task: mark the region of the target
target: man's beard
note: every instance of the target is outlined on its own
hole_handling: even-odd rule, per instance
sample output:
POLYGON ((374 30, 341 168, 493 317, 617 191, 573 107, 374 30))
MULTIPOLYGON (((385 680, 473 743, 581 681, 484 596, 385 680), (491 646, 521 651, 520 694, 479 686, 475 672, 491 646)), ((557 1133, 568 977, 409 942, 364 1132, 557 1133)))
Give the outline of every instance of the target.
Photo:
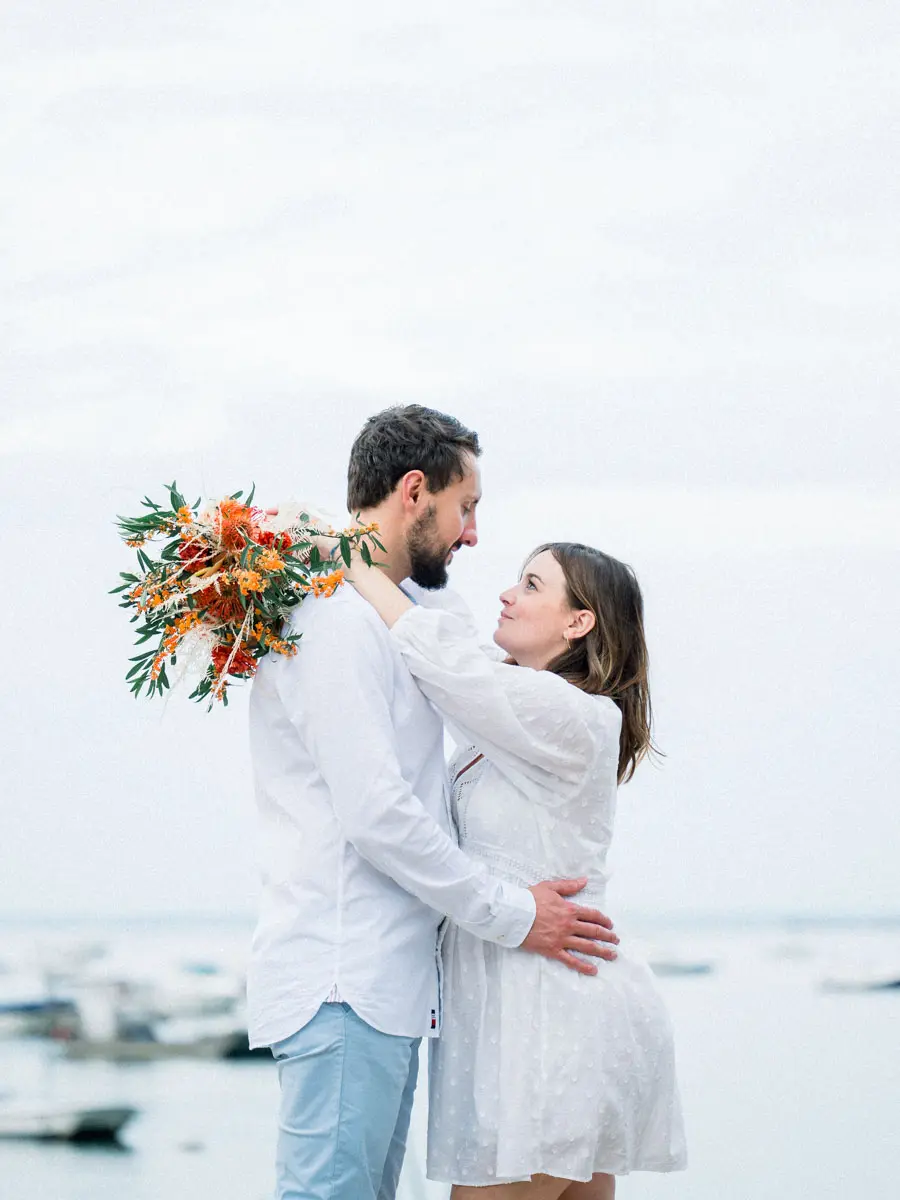
POLYGON ((437 521, 435 508, 432 504, 421 517, 416 520, 407 537, 407 549, 410 561, 410 578, 418 585, 427 590, 440 590, 448 584, 447 559, 451 546, 441 548, 435 545, 437 521))

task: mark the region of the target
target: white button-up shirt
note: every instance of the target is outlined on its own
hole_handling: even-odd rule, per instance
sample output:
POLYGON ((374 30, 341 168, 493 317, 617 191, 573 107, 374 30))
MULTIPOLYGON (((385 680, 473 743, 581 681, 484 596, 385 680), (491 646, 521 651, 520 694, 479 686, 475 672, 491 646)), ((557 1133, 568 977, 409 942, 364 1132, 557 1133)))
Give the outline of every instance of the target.
MULTIPOLYGON (((368 1023, 387 1034, 436 1037, 440 1028, 440 975, 437 930, 445 914, 481 938, 514 948, 525 939, 535 916, 534 900, 529 890, 490 876, 483 864, 468 858, 457 846, 450 819, 442 721, 416 685, 380 616, 346 584, 331 598, 305 598, 290 624, 302 637, 296 657, 268 654, 256 675, 250 701, 250 738, 258 807, 262 877, 261 911, 253 940, 248 976, 250 1046, 269 1045, 301 1029, 334 990, 368 1023)), ((406 585, 419 603, 439 605, 451 599, 406 585)))

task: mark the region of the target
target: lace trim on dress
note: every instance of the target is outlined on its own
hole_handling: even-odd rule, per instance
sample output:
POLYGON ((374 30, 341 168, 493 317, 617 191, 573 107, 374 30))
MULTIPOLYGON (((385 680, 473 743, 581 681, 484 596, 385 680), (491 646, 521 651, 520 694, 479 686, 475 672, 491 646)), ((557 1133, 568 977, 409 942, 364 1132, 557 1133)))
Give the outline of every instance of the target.
MULTIPOLYGON (((548 871, 547 867, 511 856, 493 845, 466 839, 462 848, 467 855, 484 862, 491 874, 525 887, 529 887, 535 884, 554 877, 554 873, 548 871)), ((585 904, 596 907, 605 900, 607 876, 596 876, 591 879, 583 890, 570 898, 572 902, 580 905, 585 904)))

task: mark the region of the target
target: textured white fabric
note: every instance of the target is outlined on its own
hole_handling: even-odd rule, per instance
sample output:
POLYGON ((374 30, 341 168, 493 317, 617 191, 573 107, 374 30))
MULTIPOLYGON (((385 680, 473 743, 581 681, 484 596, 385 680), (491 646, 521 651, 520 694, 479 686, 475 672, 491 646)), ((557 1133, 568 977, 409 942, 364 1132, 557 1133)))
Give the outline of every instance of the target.
MULTIPOLYGON (((623 945, 615 962, 598 961, 599 976, 584 977, 553 961, 483 943, 451 922, 443 940, 444 1028, 431 1050, 428 1174, 431 1179, 474 1185, 523 1180, 538 1172, 575 1180, 588 1180, 594 1172, 671 1171, 685 1166, 685 1146, 670 1023, 650 969, 623 945)), ((481 752, 485 755, 454 783, 452 799, 461 848, 498 878, 527 885, 547 878, 589 875, 589 887, 576 898, 602 909, 615 810, 620 713, 612 700, 585 694, 555 675, 491 661, 452 615, 413 609, 394 625, 393 638, 424 692, 470 742, 452 761, 452 776, 481 752)))
MULTIPOLYGON (((452 835, 441 720, 414 682, 379 616, 347 585, 330 598, 307 598, 294 616, 291 627, 303 636, 296 657, 266 656, 254 681, 250 705, 250 736, 259 820, 259 854, 262 870, 260 914, 251 949, 247 988, 251 1046, 269 1045, 293 1034, 312 1018, 333 989, 362 1018, 381 1032, 409 1037, 437 1035, 440 1027, 440 968, 436 933, 445 912, 481 937, 518 946, 534 920, 535 902, 529 891, 490 875, 484 865, 461 854, 452 835)), ((416 598, 435 604, 445 597, 439 593, 416 598)))

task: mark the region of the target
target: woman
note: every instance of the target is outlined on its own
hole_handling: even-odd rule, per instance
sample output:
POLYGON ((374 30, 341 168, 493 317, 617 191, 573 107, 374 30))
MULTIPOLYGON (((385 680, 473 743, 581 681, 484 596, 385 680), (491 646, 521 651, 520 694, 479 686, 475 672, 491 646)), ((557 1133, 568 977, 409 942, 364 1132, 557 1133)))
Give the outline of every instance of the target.
MULTIPOLYGON (((597 550, 569 542, 544 545, 531 555, 517 584, 504 593, 494 641, 506 657, 498 663, 478 645, 458 616, 416 605, 380 571, 355 560, 346 578, 380 613, 420 688, 468 745, 451 764, 453 808, 462 848, 494 874, 527 886, 546 878, 588 875, 590 882, 578 900, 602 908, 618 784, 627 781, 650 748, 650 705, 640 589, 630 568, 597 550)), ((558 1200, 611 1200, 617 1175, 634 1170, 672 1171, 686 1164, 670 1024, 649 968, 620 947, 615 962, 599 961, 597 976, 581 975, 556 962, 486 943, 450 924, 443 942, 443 1031, 430 1064, 428 1177, 454 1183, 453 1200, 558 1200)))

